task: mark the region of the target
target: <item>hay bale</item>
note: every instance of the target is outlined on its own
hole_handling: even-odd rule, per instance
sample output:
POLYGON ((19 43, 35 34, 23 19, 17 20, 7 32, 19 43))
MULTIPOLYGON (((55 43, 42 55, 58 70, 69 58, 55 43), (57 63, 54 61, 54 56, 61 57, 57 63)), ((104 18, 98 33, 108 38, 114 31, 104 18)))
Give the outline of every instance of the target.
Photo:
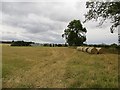
POLYGON ((83 51, 83 48, 85 48, 81 46, 80 50, 83 51))
POLYGON ((80 51, 80 47, 77 47, 77 50, 80 51))
POLYGON ((84 47, 83 50, 84 52, 88 52, 87 51, 89 47, 84 47))
POLYGON ((81 47, 77 47, 77 50, 82 51, 82 48, 84 47, 79 46, 81 47))
POLYGON ((81 51, 85 51, 84 50, 85 47, 82 47, 81 50, 81 51))
POLYGON ((89 47, 87 50, 87 52, 93 54, 97 54, 98 51, 97 50, 95 47, 89 47))
POLYGON ((96 48, 97 50, 97 54, 102 54, 104 52, 103 48, 96 48))

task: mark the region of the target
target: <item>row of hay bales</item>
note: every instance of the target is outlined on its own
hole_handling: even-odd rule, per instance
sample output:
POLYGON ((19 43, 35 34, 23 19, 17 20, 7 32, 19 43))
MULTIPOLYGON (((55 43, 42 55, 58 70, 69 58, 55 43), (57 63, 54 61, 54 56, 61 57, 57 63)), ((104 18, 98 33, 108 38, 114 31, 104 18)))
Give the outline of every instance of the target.
POLYGON ((86 52, 92 54, 102 54, 104 50, 102 49, 104 48, 100 48, 90 47, 84 47, 80 46, 76 48, 78 49, 76 50, 86 52))

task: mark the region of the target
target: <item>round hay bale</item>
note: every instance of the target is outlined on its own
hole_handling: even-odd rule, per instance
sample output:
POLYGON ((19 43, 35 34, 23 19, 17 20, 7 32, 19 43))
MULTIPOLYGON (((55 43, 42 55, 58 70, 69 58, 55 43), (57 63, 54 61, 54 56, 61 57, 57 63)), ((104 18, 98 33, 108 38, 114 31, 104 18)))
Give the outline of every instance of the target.
POLYGON ((77 50, 80 51, 81 49, 80 48, 82 47, 77 47, 77 50))
POLYGON ((90 47, 84 47, 83 50, 85 52, 87 52, 87 49, 90 47))
POLYGON ((81 51, 85 50, 84 49, 84 47, 81 47, 81 51))
POLYGON ((82 48, 84 47, 79 46, 81 47, 77 47, 77 50, 82 51, 82 48))
POLYGON ((83 49, 83 47, 80 47, 81 52, 83 49))
POLYGON ((94 47, 89 47, 87 50, 87 52, 93 54, 97 54, 97 49, 94 47))
POLYGON ((103 48, 96 48, 97 50, 97 54, 102 54, 104 52, 103 48))

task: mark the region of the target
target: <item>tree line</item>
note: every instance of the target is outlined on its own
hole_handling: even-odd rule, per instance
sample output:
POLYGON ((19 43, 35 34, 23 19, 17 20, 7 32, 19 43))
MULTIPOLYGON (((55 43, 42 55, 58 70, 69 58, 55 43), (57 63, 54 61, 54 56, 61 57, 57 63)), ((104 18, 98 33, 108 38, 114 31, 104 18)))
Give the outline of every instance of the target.
POLYGON ((62 44, 48 43, 42 43, 44 44, 32 42, 25 41, 21 40, 23 41, 16 41, 12 40, 14 41, 1 41, 1 43, 6 44, 11 44, 11 46, 41 46, 54 47, 67 47, 69 45, 67 44, 62 44))
POLYGON ((83 44, 82 46, 94 47, 98 47, 109 48, 113 48, 120 49, 120 45, 118 45, 114 43, 109 45, 105 44, 83 44))
POLYGON ((35 43, 34 42, 30 42, 22 41, 12 41, 11 46, 32 46, 30 45, 35 43))
MULTIPOLYGON (((12 40, 14 41, 0 41, 0 43, 7 44, 11 44, 11 46, 38 46, 51 47, 68 47, 69 45, 65 43, 66 44, 62 44, 48 43, 41 43, 43 44, 39 43, 31 42, 25 41, 21 40, 23 41, 16 41, 12 40)), ((120 45, 118 45, 114 43, 110 45, 104 44, 84 44, 84 42, 81 46, 95 47, 100 47, 109 48, 113 48, 120 49, 120 45)))

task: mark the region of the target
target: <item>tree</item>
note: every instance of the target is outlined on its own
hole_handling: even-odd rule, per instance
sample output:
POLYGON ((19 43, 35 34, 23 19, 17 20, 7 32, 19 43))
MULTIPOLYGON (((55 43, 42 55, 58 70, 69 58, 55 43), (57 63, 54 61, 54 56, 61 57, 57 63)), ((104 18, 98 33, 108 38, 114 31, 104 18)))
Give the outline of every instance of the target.
POLYGON ((81 20, 74 20, 72 21, 71 21, 67 27, 68 28, 64 30, 64 34, 62 34, 62 37, 66 39, 66 43, 67 43, 71 46, 77 46, 83 44, 84 41, 85 43, 86 39, 85 33, 87 32, 86 28, 83 27, 80 21, 81 20))
POLYGON ((32 46, 30 45, 35 43, 34 42, 30 42, 20 41, 15 41, 11 43, 11 46, 32 46))
POLYGON ((97 20, 101 18, 102 18, 100 21, 99 25, 101 25, 106 21, 104 20, 110 19, 111 21, 111 23, 113 23, 111 27, 110 28, 112 34, 116 28, 116 26, 117 28, 119 24, 120 26, 120 1, 118 2, 86 2, 86 8, 88 8, 89 9, 87 13, 86 15, 85 13, 85 21, 84 22, 94 19, 97 20))

